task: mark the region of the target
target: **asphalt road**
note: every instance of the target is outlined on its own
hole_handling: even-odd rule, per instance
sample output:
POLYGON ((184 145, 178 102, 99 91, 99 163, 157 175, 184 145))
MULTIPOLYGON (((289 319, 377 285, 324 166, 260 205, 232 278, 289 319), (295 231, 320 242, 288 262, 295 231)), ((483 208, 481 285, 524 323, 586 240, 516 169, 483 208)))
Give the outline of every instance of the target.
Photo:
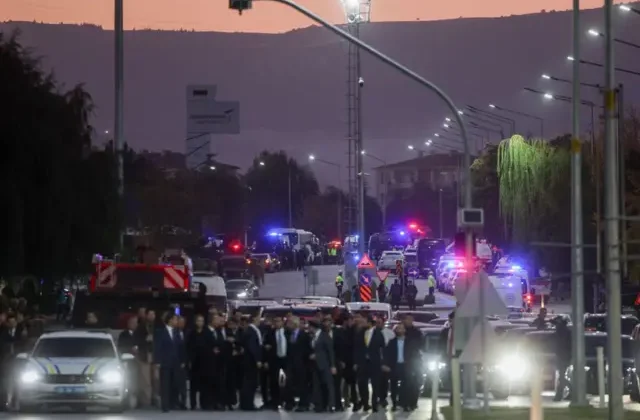
MULTIPOLYGON (((218 420, 252 420, 315 419, 347 420, 355 415, 349 409, 345 412, 328 414, 277 412, 270 411, 250 412, 235 411, 229 412, 176 411, 165 414, 152 410, 134 410, 118 415, 101 413, 98 408, 87 413, 75 413, 65 410, 61 410, 53 413, 15 414, 4 413, 0 414, 0 419, 7 418, 19 420, 41 420, 68 417, 82 419, 116 420, 164 418, 178 417, 182 419, 202 420, 214 418, 218 420)), ((405 413, 401 411, 373 414, 370 418, 393 418, 422 420, 431 418, 431 401, 427 398, 421 398, 418 410, 411 413, 405 413)), ((528 396, 514 396, 505 401, 491 401, 491 407, 502 407, 523 408, 530 407, 531 401, 528 396)), ((553 396, 551 392, 544 392, 543 397, 543 404, 545 408, 559 408, 568 407, 569 402, 553 402, 553 396)), ((635 419, 640 418, 640 404, 631 403, 625 396, 625 409, 635 413, 627 417, 635 419)), ((444 395, 440 395, 438 402, 438 407, 448 406, 448 398, 444 395)), ((590 405, 598 407, 598 397, 589 397, 590 405)), ((356 418, 361 418, 367 415, 355 414, 356 418)))

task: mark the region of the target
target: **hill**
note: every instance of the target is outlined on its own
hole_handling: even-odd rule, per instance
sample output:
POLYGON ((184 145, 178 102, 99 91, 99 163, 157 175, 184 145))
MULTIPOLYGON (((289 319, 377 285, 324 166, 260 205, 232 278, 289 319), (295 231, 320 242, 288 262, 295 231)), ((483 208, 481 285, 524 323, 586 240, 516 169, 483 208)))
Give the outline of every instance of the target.
MULTIPOLYGON (((310 27, 282 34, 260 34, 189 32, 132 31, 125 33, 126 140, 135 148, 184 150, 185 129, 185 86, 190 83, 213 83, 218 85, 218 96, 223 99, 235 99, 241 102, 242 135, 216 138, 213 148, 229 162, 245 167, 260 149, 285 149, 301 160, 311 151, 345 163, 346 102, 345 95, 347 58, 345 44, 323 28, 310 27)), ((571 12, 548 12, 537 14, 487 19, 461 19, 444 21, 366 24, 360 31, 364 40, 437 84, 451 96, 459 107, 469 104, 484 108, 490 102, 545 118, 546 135, 560 134, 570 129, 570 106, 560 103, 548 104, 535 95, 522 91, 525 85, 570 96, 570 87, 541 80, 541 72, 571 78, 571 65, 565 58, 571 51, 571 12)), ((363 71, 365 90, 363 122, 367 150, 390 161, 409 158, 406 144, 420 144, 437 130, 448 112, 436 96, 364 54, 363 71)), ((19 27, 23 43, 34 48, 46 67, 54 70, 57 78, 68 86, 83 82, 96 101, 98 109, 94 125, 99 132, 112 127, 113 103, 113 33, 91 25, 49 25, 20 22, 0 23, 0 31, 9 32, 19 27)), ((616 14, 617 37, 639 43, 639 16, 616 14)), ((640 70, 640 55, 630 47, 617 46, 617 66, 640 70)), ((582 45, 584 59, 603 62, 602 40, 590 38, 585 34, 582 45)), ((618 80, 626 84, 625 99, 629 102, 640 102, 640 85, 636 76, 618 74, 618 80)), ((603 10, 583 11, 583 28, 602 27, 603 10)), ((601 69, 583 66, 583 81, 602 84, 604 77, 601 69)), ((517 123, 521 131, 537 133, 537 122, 518 118, 517 123)), ((584 90, 584 98, 599 102, 598 93, 584 90)), ((585 112, 583 128, 587 131, 590 123, 585 112)), ((317 168, 328 176, 330 168, 317 168)))

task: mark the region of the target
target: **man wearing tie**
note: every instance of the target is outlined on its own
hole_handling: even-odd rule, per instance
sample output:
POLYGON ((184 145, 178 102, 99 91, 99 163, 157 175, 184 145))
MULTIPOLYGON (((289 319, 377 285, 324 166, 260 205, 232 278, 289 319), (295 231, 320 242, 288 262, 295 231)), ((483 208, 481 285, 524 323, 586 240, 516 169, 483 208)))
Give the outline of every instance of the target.
POLYGON ((219 315, 214 315, 211 320, 210 329, 212 337, 212 352, 211 356, 213 363, 213 371, 209 373, 212 380, 212 388, 209 397, 212 398, 212 408, 215 410, 224 410, 227 404, 228 394, 226 387, 226 381, 225 377, 227 358, 227 349, 228 343, 226 339, 226 332, 224 328, 224 319, 219 315))
POLYGON ((287 336, 282 318, 277 317, 273 319, 273 329, 270 330, 265 337, 265 347, 270 346, 266 356, 268 380, 271 393, 271 408, 277 411, 284 402, 281 392, 279 379, 281 370, 285 372, 287 367, 286 363, 287 359, 287 336))
POLYGON ((287 357, 288 360, 285 371, 286 378, 285 395, 285 409, 289 410, 294 409, 295 397, 299 397, 299 401, 296 410, 298 412, 304 412, 308 410, 309 406, 309 372, 308 367, 310 363, 309 358, 312 350, 309 335, 300 328, 300 321, 298 317, 291 316, 287 319, 288 334, 287 357))
POLYGON ((392 405, 392 410, 396 410, 398 406, 403 407, 405 411, 409 411, 410 404, 408 396, 409 383, 408 382, 411 372, 414 367, 409 364, 405 357, 407 353, 405 344, 405 328, 403 324, 398 324, 395 329, 396 337, 391 340, 385 350, 384 364, 382 370, 389 376, 392 405))
POLYGON ((180 381, 183 376, 182 371, 184 367, 185 353, 184 344, 180 336, 177 326, 178 318, 174 313, 169 312, 164 315, 164 326, 156 330, 154 338, 153 360, 157 370, 159 371, 161 408, 163 412, 167 412, 178 405, 178 398, 181 391, 180 386, 180 381))
POLYGON ((311 321, 309 325, 312 336, 312 353, 309 359, 313 361, 313 384, 314 404, 315 412, 319 413, 328 411, 332 411, 332 407, 335 401, 333 377, 336 373, 336 365, 333 341, 329 334, 330 329, 315 321, 311 321))
POLYGON ((385 346, 385 340, 381 331, 375 327, 375 323, 372 317, 366 318, 366 327, 359 331, 354 341, 353 351, 354 369, 356 372, 360 398, 359 403, 354 406, 354 411, 358 411, 362 407, 366 412, 370 409, 374 412, 378 412, 378 407, 380 388, 381 369, 383 358, 383 353, 385 346), (369 382, 371 385, 372 393, 370 401, 369 399, 369 382))
POLYGON ((262 362, 263 358, 262 351, 263 342, 261 332, 258 327, 260 320, 260 316, 250 318, 246 328, 243 333, 244 349, 244 375, 243 386, 240 398, 240 408, 245 411, 257 411, 254 400, 257 387, 257 379, 259 371, 262 369, 262 362))

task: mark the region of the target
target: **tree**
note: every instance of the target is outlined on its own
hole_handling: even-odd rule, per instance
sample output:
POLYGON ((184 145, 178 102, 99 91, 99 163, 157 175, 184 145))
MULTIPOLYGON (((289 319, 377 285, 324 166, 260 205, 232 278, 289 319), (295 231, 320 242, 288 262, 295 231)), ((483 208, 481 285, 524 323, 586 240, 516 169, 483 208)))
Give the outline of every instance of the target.
POLYGON ((439 236, 440 232, 440 219, 443 223, 442 230, 444 237, 453 237, 456 227, 456 217, 458 192, 457 185, 452 188, 447 188, 442 191, 435 190, 426 184, 416 183, 410 192, 406 197, 398 196, 393 199, 389 204, 387 208, 387 224, 394 226, 405 226, 411 221, 417 221, 418 223, 425 224, 431 229, 430 235, 435 236, 439 236), (442 200, 442 218, 440 212, 440 200, 442 200))
POLYGON ((305 199, 319 195, 319 187, 314 175, 306 168, 302 167, 294 160, 290 158, 282 151, 274 153, 263 151, 254 161, 244 177, 244 182, 249 190, 248 199, 248 219, 254 235, 275 226, 284 227, 289 225, 289 179, 291 183, 291 196, 293 223, 296 227, 302 220, 305 199))
POLYGON ((80 85, 64 93, 51 76, 39 69, 39 63, 19 44, 17 35, 6 37, 0 33, 0 97, 4 102, 0 136, 3 140, 0 186, 7 197, 3 204, 9 217, 4 219, 3 254, 0 258, 0 274, 12 276, 30 273, 40 278, 51 279, 83 272, 88 266, 92 252, 110 252, 115 248, 120 217, 119 206, 111 158, 107 152, 91 150, 91 136, 93 130, 88 121, 94 107, 90 95, 80 85))

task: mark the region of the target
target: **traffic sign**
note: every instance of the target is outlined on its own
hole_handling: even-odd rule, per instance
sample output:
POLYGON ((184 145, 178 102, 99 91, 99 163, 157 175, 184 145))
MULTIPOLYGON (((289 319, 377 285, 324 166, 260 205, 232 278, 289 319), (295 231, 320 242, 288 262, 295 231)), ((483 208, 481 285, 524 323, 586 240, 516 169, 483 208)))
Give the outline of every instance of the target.
POLYGON ((419 273, 419 270, 417 268, 413 267, 408 270, 408 272, 409 276, 413 277, 417 277, 419 273))
POLYGON ((190 136, 197 134, 239 134, 240 130, 239 117, 239 108, 240 106, 238 101, 209 101, 205 102, 189 102, 187 121, 187 131, 190 136))
POLYGON ((362 273, 360 276, 360 284, 363 285, 367 285, 367 286, 371 285, 371 276, 367 273, 362 273))
POLYGON ((375 268, 375 266, 369 258, 367 254, 364 254, 357 266, 357 268, 362 269, 375 268))
POLYGON ((359 286, 360 296, 360 300, 363 302, 370 302, 372 298, 371 290, 370 286, 362 284, 359 286))
POLYGON ((474 328, 469 339, 464 347, 459 359, 460 363, 477 364, 484 363, 485 359, 485 355, 491 355, 498 338, 492 327, 487 320, 482 320, 474 328), (483 344, 482 331, 484 327, 484 347, 483 344))
POLYGON ((379 279, 381 282, 385 282, 387 278, 389 275, 389 271, 388 271, 380 270, 382 271, 377 271, 377 275, 379 279))
POLYGON ((503 315, 508 315, 509 311, 503 301, 490 281, 487 274, 484 271, 473 276, 466 294, 462 300, 461 304, 456 311, 455 318, 473 318, 480 317, 482 312, 486 315, 488 314, 503 315), (481 289, 484 289, 484 311, 481 310, 481 289))

